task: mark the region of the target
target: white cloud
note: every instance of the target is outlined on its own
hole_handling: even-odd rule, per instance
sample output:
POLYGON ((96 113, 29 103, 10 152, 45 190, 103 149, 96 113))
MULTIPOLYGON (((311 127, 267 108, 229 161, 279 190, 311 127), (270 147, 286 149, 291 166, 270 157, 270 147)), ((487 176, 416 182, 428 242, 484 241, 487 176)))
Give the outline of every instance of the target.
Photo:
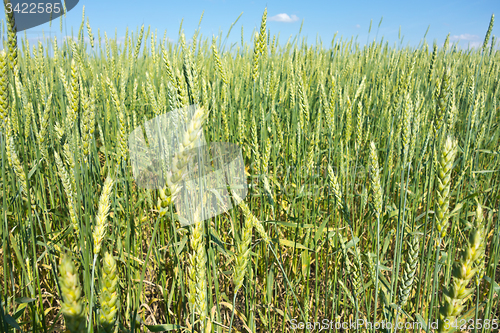
POLYGON ((292 14, 291 16, 285 13, 282 13, 278 14, 269 18, 268 21, 272 21, 290 23, 295 22, 299 20, 298 16, 292 14))
POLYGON ((472 48, 478 48, 483 45, 482 44, 481 42, 472 42, 468 45, 472 48))
POLYGON ((454 35, 450 37, 450 40, 453 41, 461 40, 464 41, 475 41, 480 40, 480 36, 469 34, 462 34, 460 35, 454 35))
POLYGON ((356 27, 358 29, 361 27, 360 24, 356 24, 355 28, 356 27))

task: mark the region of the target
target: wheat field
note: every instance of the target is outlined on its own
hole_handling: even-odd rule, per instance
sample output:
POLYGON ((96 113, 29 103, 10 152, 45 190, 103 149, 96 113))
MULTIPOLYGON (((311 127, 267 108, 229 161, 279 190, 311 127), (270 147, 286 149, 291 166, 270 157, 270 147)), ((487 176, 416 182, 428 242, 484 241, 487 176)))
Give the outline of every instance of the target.
POLYGON ((481 48, 464 50, 447 40, 441 48, 423 41, 418 47, 391 45, 383 40, 362 44, 335 35, 330 44, 309 44, 299 36, 284 42, 266 28, 267 9, 251 40, 226 46, 223 36, 203 37, 199 28, 193 36, 185 37, 181 26, 176 44, 146 26, 127 33, 123 44, 94 29, 85 14, 77 36, 62 41, 48 38, 33 45, 14 30, 14 17, 7 14, 2 32, 5 41, 0 56, 0 206, 0 332, 309 332, 330 331, 371 332, 493 332, 500 328, 500 232, 498 211, 500 206, 500 53, 491 34, 493 15, 481 48), (128 140, 129 134, 148 120, 193 105, 196 110, 182 144, 187 149, 202 132, 207 142, 230 142, 241 146, 249 192, 236 208, 201 222, 182 227, 174 203, 190 158, 180 153, 162 189, 146 189, 133 176, 128 140))

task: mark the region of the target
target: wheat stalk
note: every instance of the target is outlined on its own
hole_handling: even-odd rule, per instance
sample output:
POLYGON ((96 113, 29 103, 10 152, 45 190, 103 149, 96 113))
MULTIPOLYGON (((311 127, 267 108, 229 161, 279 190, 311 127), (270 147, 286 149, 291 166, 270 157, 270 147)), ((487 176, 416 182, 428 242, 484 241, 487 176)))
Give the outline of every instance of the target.
POLYGON ((236 294, 243 284, 244 278, 247 271, 247 265, 249 261, 249 254, 250 250, 249 247, 251 240, 252 236, 253 224, 251 218, 245 218, 244 226, 242 232, 241 238, 236 247, 237 249, 237 253, 235 256, 235 265, 233 277, 234 293, 236 294))
POLYGON ((375 211, 377 218, 379 218, 382 212, 383 198, 382 200, 383 195, 381 183, 380 170, 378 161, 377 150, 374 142, 372 141, 370 144, 370 164, 371 186, 375 211))

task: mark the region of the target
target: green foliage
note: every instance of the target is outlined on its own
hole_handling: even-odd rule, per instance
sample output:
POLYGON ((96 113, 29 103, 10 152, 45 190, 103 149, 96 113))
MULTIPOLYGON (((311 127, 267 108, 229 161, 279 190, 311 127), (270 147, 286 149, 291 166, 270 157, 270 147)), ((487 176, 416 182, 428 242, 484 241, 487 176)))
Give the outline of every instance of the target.
MULTIPOLYGON (((435 45, 431 54, 425 41, 421 47, 394 48, 379 40, 363 46, 351 40, 334 39, 330 45, 308 45, 304 39, 281 41, 267 29, 267 9, 255 37, 226 50, 216 41, 195 38, 188 46, 182 36, 178 45, 139 29, 121 43, 106 36, 101 48, 101 33, 97 31, 98 45, 48 40, 35 46, 37 56, 28 56, 29 41, 18 44, 9 24, 6 53, 0 54, 0 157, 0 289, 4 312, 26 331, 70 330, 87 325, 95 332, 140 330, 221 331, 226 325, 242 331, 289 332, 292 320, 345 322, 361 319, 375 321, 432 323, 443 318, 498 320, 500 239, 498 207, 500 187, 500 117, 499 100, 500 51, 462 50, 451 44, 446 50, 435 45), (249 190, 241 205, 195 226, 182 227, 172 203, 189 159, 182 154, 166 188, 155 190, 139 188, 134 180, 126 141, 130 133, 149 119, 196 101, 200 111, 183 143, 190 148, 191 136, 202 130, 208 142, 237 142, 242 148, 249 190), (484 229, 472 228, 471 217, 479 202, 484 209, 484 229), (475 279, 458 271, 456 261, 480 272, 475 279), (21 309, 15 299, 26 296, 35 301, 21 309), (58 272, 58 263, 67 251, 74 260, 64 259, 58 272), (457 287, 467 290, 467 297, 454 291, 457 287), (53 56, 45 56, 48 47, 54 50, 53 56), (467 249, 485 245, 474 253, 467 249), (104 191, 107 200, 98 203, 104 191)), ((87 34, 93 33, 87 20, 87 34)))

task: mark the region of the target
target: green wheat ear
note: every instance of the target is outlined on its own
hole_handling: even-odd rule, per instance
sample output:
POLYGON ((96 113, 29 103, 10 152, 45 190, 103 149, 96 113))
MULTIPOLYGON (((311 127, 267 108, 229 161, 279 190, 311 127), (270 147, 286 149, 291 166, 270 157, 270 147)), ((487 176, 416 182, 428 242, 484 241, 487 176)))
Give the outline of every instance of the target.
POLYGON ((6 121, 8 115, 10 103, 9 102, 9 80, 7 70, 7 54, 3 49, 0 53, 0 130, 5 126, 4 124, 6 121))
POLYGON ((487 45, 490 38, 491 33, 493 28, 494 22, 494 14, 492 14, 489 25, 487 32, 485 36, 485 37, 482 48, 484 53, 484 51, 487 45))
POLYGON ((419 240, 418 236, 412 235, 410 240, 408 243, 408 249, 406 263, 405 261, 403 274, 401 278, 401 286, 399 290, 399 304, 401 307, 406 304, 411 293, 415 278, 417 270, 419 250, 420 249, 419 240))
POLYGON ((246 217, 244 226, 242 230, 242 234, 240 240, 237 244, 237 254, 235 254, 235 268, 233 276, 234 289, 236 294, 243 284, 244 278, 247 271, 247 265, 249 262, 249 255, 250 251, 249 247, 251 242, 252 237, 253 225, 251 218, 246 217))
POLYGON ((82 299, 82 288, 81 288, 77 270, 70 255, 64 255, 59 267, 60 279, 60 284, 63 301, 61 305, 61 310, 65 319, 67 331, 73 333, 84 332, 86 325, 86 321, 84 313, 84 307, 82 299))
POLYGON ((99 320, 105 332, 110 333, 114 331, 120 304, 119 302, 118 287, 118 274, 117 263, 110 252, 106 252, 103 259, 103 272, 101 284, 102 285, 101 290, 102 295, 101 298, 101 310, 99 320))
POLYGON ((474 292, 474 288, 467 288, 470 282, 480 268, 480 263, 484 255, 486 242, 486 231, 484 223, 484 219, 481 205, 478 205, 476 213, 476 221, 475 225, 471 230, 469 234, 469 238, 464 248, 461 252, 459 261, 455 262, 452 272, 452 280, 449 286, 443 292, 443 296, 439 313, 439 332, 449 332, 453 325, 451 325, 462 312, 464 308, 464 301, 474 292))
POLYGON ((443 145, 438 163, 437 188, 436 213, 436 226, 440 239, 444 238, 446 234, 448 225, 448 211, 450 199, 451 179, 451 173, 456 154, 455 142, 451 137, 447 137, 443 145))
POLYGON ((12 4, 10 0, 4 0, 4 6, 6 14, 7 31, 8 39, 8 49, 9 65, 12 71, 17 71, 18 65, 18 52, 17 35, 17 31, 15 22, 14 11, 12 10, 8 14, 7 6, 8 2, 12 4))

